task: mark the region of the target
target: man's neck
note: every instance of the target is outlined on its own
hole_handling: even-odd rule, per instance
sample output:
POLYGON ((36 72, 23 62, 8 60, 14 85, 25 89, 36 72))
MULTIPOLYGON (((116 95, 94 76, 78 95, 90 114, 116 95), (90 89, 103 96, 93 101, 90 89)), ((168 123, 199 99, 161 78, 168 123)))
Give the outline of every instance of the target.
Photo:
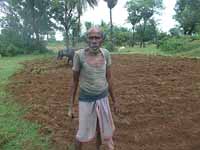
POLYGON ((100 52, 100 48, 97 48, 99 49, 95 51, 90 48, 88 48, 88 50, 89 54, 94 55, 98 55, 100 52))

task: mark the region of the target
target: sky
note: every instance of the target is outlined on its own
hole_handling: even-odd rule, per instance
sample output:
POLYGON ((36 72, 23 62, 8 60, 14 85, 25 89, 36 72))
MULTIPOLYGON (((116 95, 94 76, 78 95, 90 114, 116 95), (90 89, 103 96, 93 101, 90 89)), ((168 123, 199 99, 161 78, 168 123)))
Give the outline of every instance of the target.
MULTIPOLYGON (((107 3, 102 0, 100 0, 99 3, 98 7, 93 8, 95 9, 89 8, 88 9, 82 17, 82 21, 90 21, 96 24, 100 23, 101 21, 102 20, 106 22, 109 22, 109 10, 107 7, 107 3)), ((164 10, 162 10, 162 13, 160 17, 155 17, 159 19, 160 19, 161 27, 163 31, 167 31, 172 27, 174 26, 175 22, 172 18, 175 12, 173 11, 176 1, 177 0, 163 0, 164 10)), ((128 0, 118 0, 118 1, 117 5, 113 8, 113 21, 115 25, 124 26, 130 27, 130 26, 127 22, 127 18, 128 14, 126 10, 125 5, 128 0)))
MULTIPOLYGON (((102 20, 105 22, 109 23, 109 10, 107 6, 107 3, 102 0, 99 0, 99 3, 97 7, 94 7, 94 9, 89 7, 82 17, 81 18, 83 24, 85 21, 89 21, 93 23, 94 24, 100 24, 102 20)), ((155 19, 158 21, 159 25, 159 29, 165 32, 168 32, 170 28, 174 27, 176 24, 175 20, 172 18, 175 13, 174 11, 174 7, 176 2, 176 0, 163 0, 163 4, 164 8, 162 11, 160 16, 155 16, 155 19)), ((113 9, 112 16, 113 14, 113 24, 116 25, 131 28, 131 24, 127 23, 127 18, 128 14, 126 10, 125 5, 128 0, 118 0, 118 2, 116 6, 113 9)), ((62 40, 62 33, 57 32, 56 37, 58 40, 62 40)))

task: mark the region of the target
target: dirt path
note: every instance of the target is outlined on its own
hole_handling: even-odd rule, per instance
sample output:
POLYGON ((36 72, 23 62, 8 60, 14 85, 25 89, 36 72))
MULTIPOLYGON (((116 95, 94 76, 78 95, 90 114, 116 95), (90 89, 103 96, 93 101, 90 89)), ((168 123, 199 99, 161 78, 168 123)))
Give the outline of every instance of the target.
MULTIPOLYGON (((114 117, 117 130, 114 136, 114 140, 116 145, 116 150, 200 150, 200 60, 193 59, 175 58, 135 55, 113 56, 113 70, 114 86, 117 99, 120 105, 121 113, 114 117)), ((13 78, 13 83, 9 85, 10 91, 15 94, 20 103, 31 109, 25 117, 27 119, 42 124, 41 133, 46 135, 50 135, 56 150, 67 150, 72 143, 78 123, 77 118, 73 121, 67 117, 67 110, 69 90, 72 76, 71 70, 69 66, 65 66, 63 62, 56 64, 50 59, 46 60, 38 60, 34 62, 24 63, 25 70, 16 74, 13 78)), ((92 146, 86 145, 85 150, 94 150, 94 143, 92 146)))

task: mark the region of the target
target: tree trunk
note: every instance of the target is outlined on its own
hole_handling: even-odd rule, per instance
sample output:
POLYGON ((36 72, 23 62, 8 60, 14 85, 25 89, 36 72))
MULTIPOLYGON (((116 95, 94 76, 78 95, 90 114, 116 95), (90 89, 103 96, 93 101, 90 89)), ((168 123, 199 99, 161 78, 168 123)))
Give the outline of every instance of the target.
POLYGON ((70 45, 69 36, 68 32, 66 32, 66 48, 69 48, 70 45))
POLYGON ((78 43, 80 39, 81 25, 81 17, 79 13, 78 20, 78 26, 77 30, 78 28, 77 35, 77 41, 78 43))
POLYGON ((114 47, 113 38, 113 28, 112 15, 112 8, 110 8, 110 39, 111 49, 112 51, 114 47))
POLYGON ((145 39, 145 35, 146 27, 147 20, 144 20, 144 23, 142 35, 142 46, 143 48, 146 47, 144 39, 145 39))
POLYGON ((193 24, 188 32, 189 35, 193 35, 192 34, 195 28, 195 25, 193 24))
POLYGON ((33 25, 32 23, 33 27, 33 33, 35 33, 36 38, 36 42, 39 43, 39 32, 37 28, 36 22, 35 9, 34 10, 35 5, 35 1, 33 0, 31 1, 29 1, 31 5, 32 21, 33 25))
POLYGON ((69 33, 68 34, 69 30, 66 26, 65 28, 66 40, 66 48, 69 48, 70 44, 69 33))
POLYGON ((136 46, 135 45, 135 39, 134 26, 132 28, 133 33, 132 34, 132 47, 136 46))
POLYGON ((72 32, 72 47, 75 47, 77 42, 78 37, 79 36, 75 34, 73 30, 72 32), (76 38, 77 38, 77 39, 76 40, 76 38))
POLYGON ((112 37, 113 39, 112 35, 113 37, 113 29, 112 16, 112 9, 110 9, 110 39, 112 42, 112 37))

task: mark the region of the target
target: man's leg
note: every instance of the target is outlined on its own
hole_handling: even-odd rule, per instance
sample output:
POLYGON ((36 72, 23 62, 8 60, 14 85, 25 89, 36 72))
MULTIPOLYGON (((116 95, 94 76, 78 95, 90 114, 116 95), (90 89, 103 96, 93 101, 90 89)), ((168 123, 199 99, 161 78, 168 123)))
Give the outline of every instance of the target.
POLYGON ((99 150, 100 150, 100 147, 102 143, 101 139, 101 135, 100 131, 99 122, 97 118, 97 130, 96 143, 96 149, 99 150))
POLYGON ((82 150, 82 143, 76 139, 75 140, 75 150, 82 150))
POLYGON ((108 150, 114 150, 114 144, 112 138, 106 141, 108 148, 108 150))

